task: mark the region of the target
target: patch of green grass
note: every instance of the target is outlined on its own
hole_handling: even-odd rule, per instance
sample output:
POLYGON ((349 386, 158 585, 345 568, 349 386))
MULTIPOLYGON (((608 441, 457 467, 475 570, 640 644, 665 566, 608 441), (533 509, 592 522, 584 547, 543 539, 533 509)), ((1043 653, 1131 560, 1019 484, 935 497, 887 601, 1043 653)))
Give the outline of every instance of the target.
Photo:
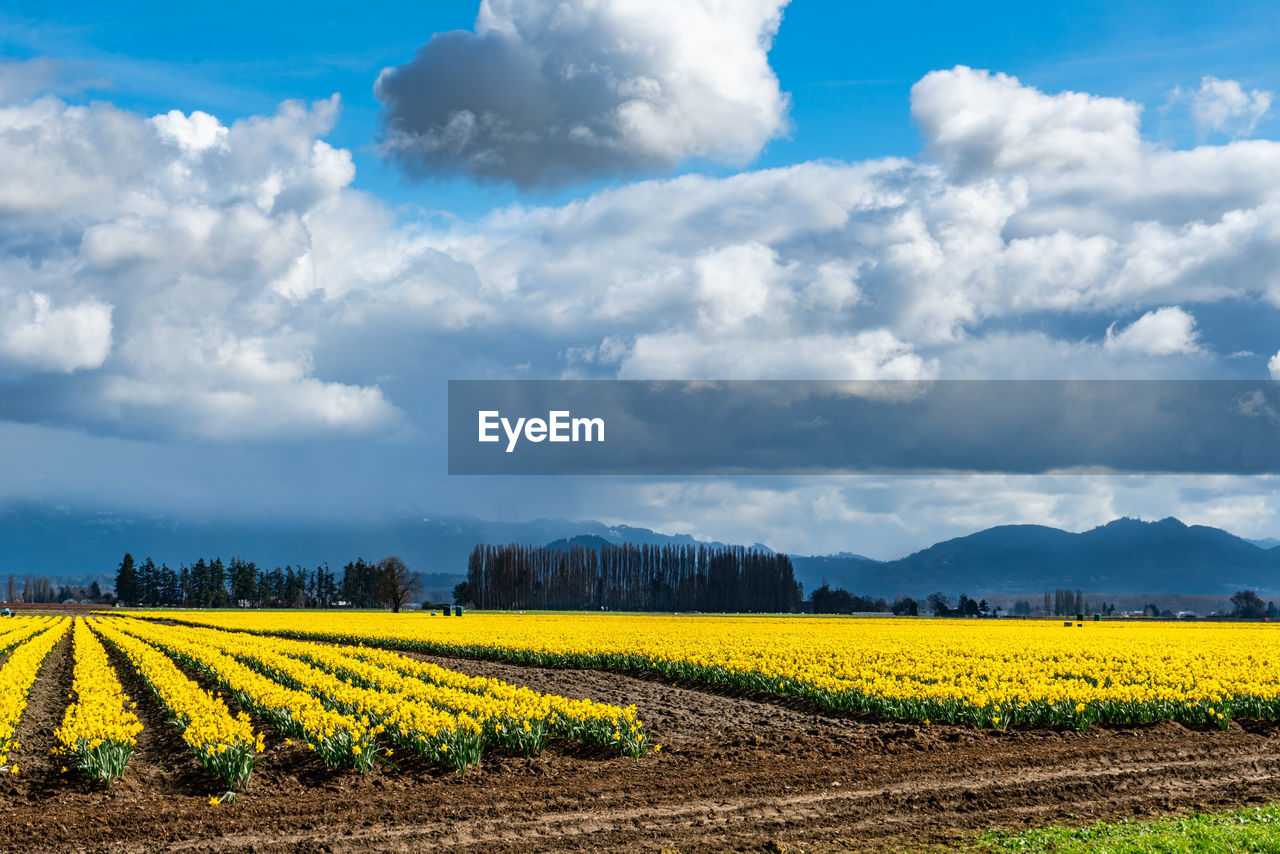
POLYGON ((1258 852, 1262 854, 1280 854, 1280 804, 1228 812, 1179 816, 1146 821, 1125 820, 1115 823, 1100 823, 1081 828, 1051 827, 1018 831, 994 830, 983 833, 978 838, 975 850, 993 852, 1052 852, 1056 854, 1223 854, 1227 852, 1258 852))

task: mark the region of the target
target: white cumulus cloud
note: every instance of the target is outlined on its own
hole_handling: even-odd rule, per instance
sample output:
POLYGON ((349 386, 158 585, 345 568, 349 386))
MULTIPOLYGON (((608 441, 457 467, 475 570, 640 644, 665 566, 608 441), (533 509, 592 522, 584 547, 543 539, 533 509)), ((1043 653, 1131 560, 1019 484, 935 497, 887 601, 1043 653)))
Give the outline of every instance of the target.
POLYGON ((1203 133, 1214 131, 1239 137, 1251 135, 1257 124, 1270 110, 1274 93, 1267 90, 1253 89, 1247 92, 1239 82, 1234 80, 1224 80, 1211 76, 1204 76, 1199 89, 1190 95, 1192 117, 1198 129, 1203 133))
POLYGON ((912 113, 936 155, 965 175, 1024 170, 1051 174, 1061 170, 1132 167, 1138 158, 1140 105, 1128 101, 1074 92, 1049 95, 1022 84, 1013 76, 959 66, 951 70, 931 72, 912 87, 912 113))
POLYGON ((150 120, 161 138, 168 142, 174 142, 187 153, 196 153, 212 148, 220 147, 225 148, 229 131, 213 116, 201 111, 195 111, 189 115, 184 114, 176 109, 164 114, 155 116, 150 120))
MULTIPOLYGON (((401 416, 375 383, 346 383, 313 376, 314 329, 290 307, 289 298, 315 289, 301 281, 312 238, 306 222, 310 212, 342 198, 354 173, 350 156, 318 139, 333 125, 337 99, 306 106, 288 101, 273 116, 255 117, 226 126, 210 114, 172 112, 148 118, 100 102, 81 108, 47 97, 0 107, 0 161, 25 166, 0 172, 0 282, 13 284, 0 326, 0 363, 8 359, 7 376, 25 371, 90 372, 86 386, 49 386, 45 394, 72 398, 47 401, 47 411, 86 424, 127 432, 156 431, 220 438, 379 430, 395 424, 401 416)), ((48 417, 36 402, 27 408, 34 418, 48 417)))
POLYGON ((48 294, 28 291, 7 300, 0 297, 0 305, 4 305, 3 318, 0 322, 0 355, 30 369, 65 373, 101 367, 112 347, 112 306, 91 298, 70 304, 54 306, 48 294))
POLYGON ((1196 323, 1193 316, 1179 307, 1173 306, 1158 309, 1144 314, 1130 325, 1116 332, 1114 325, 1108 329, 1105 344, 1107 349, 1157 356, 1191 353, 1198 349, 1196 323))
POLYGON ((418 222, 350 186, 355 171, 349 153, 325 143, 338 103, 284 104, 273 114, 228 122, 204 113, 143 116, 100 102, 81 108, 50 97, 0 106, 0 162, 23 162, 23 170, 0 170, 0 277, 12 320, 3 347, 0 383, 38 371, 76 374, 24 398, 24 417, 111 431, 149 430, 220 438, 387 431, 436 405, 432 385, 405 377, 520 374, 675 379, 1167 376, 1179 369, 1213 374, 1229 353, 1273 344, 1220 339, 1222 311, 1280 311, 1280 143, 1256 138, 1173 151, 1137 137, 1138 104, 1079 93, 1045 93, 1007 76, 958 67, 926 76, 913 91, 911 108, 927 139, 925 156, 844 163, 823 160, 717 178, 694 174, 627 184, 560 205, 511 205, 470 221, 418 222), (1212 330, 1198 328, 1195 318, 1207 304, 1219 305, 1212 330), (57 312, 85 312, 110 324, 72 323, 57 312), (82 330, 47 347, 56 327, 82 330))

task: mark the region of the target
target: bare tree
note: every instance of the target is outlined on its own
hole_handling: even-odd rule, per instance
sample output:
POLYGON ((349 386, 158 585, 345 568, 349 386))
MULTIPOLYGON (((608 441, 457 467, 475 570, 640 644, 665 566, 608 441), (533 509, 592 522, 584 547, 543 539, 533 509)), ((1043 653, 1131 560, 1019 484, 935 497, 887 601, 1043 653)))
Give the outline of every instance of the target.
POLYGON ((393 613, 398 613, 403 605, 421 595, 422 591, 420 576, 418 572, 412 572, 401 557, 394 555, 381 559, 377 565, 382 591, 382 597, 391 604, 393 613))
POLYGON ((1242 590, 1234 594, 1231 598, 1233 606, 1233 616, 1249 619, 1261 619, 1267 615, 1267 606, 1253 590, 1242 590))

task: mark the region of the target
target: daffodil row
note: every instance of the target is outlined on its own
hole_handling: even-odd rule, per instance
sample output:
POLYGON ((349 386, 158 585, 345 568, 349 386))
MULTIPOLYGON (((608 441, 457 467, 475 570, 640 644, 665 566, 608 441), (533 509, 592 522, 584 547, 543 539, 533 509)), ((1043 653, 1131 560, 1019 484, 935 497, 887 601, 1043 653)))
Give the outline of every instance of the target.
MULTIPOLYGON (((478 763, 483 749, 482 730, 477 720, 466 713, 456 713, 415 698, 353 683, 299 655, 287 655, 277 649, 275 643, 248 635, 205 629, 166 627, 162 630, 167 642, 204 648, 233 658, 243 665, 297 692, 302 692, 334 712, 372 723, 371 730, 399 747, 415 751, 429 760, 462 771, 478 763)), ((363 744, 356 755, 373 762, 375 752, 363 744)), ((314 659, 328 658, 325 648, 316 646, 314 659)))
MULTIPOLYGON (((345 655, 343 666, 358 678, 426 698, 439 697, 441 702, 457 703, 459 708, 468 702, 464 697, 471 695, 497 702, 502 711, 494 719, 500 740, 526 752, 531 723, 544 734, 533 752, 540 751, 548 736, 593 742, 617 749, 622 754, 634 757, 642 755, 648 748, 649 736, 639 719, 634 705, 624 708, 587 699, 576 700, 538 692, 523 686, 515 686, 494 678, 474 677, 385 649, 348 645, 337 648, 345 655), (516 729, 521 733, 513 738, 503 738, 506 729, 516 729)), ((273 643, 303 643, 276 639, 273 643)), ((305 644, 303 648, 315 648, 315 644, 305 644)))
POLYGON ((123 774, 136 747, 137 736, 144 728, 132 708, 136 708, 124 691, 101 643, 90 630, 84 618, 75 618, 73 628, 74 662, 72 696, 61 726, 53 732, 60 745, 55 751, 75 758, 78 769, 92 779, 108 784, 123 774))
POLYGON ((26 708, 30 691, 45 660, 70 627, 68 619, 60 618, 19 618, 28 623, 20 629, 20 638, 0 668, 0 771, 17 773, 17 766, 9 764, 9 754, 19 746, 16 735, 18 724, 26 708))
POLYGON ((234 717, 224 702, 203 689, 183 673, 166 654, 144 641, 120 631, 118 621, 114 619, 96 620, 91 628, 123 654, 182 731, 182 738, 205 769, 232 789, 241 790, 247 785, 258 754, 263 751, 262 734, 255 735, 245 712, 234 717))
POLYGON ((125 619, 118 621, 121 631, 154 645, 178 660, 216 680, 242 707, 251 709, 266 718, 283 733, 303 739, 327 767, 351 767, 366 771, 374 766, 377 748, 376 740, 383 727, 365 715, 346 714, 329 707, 312 694, 289 687, 208 644, 189 639, 179 627, 162 627, 136 620, 125 619))
POLYGON ((1028 620, 871 619, 801 616, 558 614, 470 614, 464 619, 432 619, 420 614, 347 613, 338 625, 326 614, 290 612, 244 614, 179 612, 178 619, 227 629, 400 650, 496 659, 545 666, 644 671, 663 677, 804 698, 826 707, 877 716, 1002 728, 1012 725, 1087 727, 1094 724, 1125 725, 1169 718, 1190 726, 1227 727, 1233 718, 1280 719, 1280 626, 1269 624, 1098 622, 1064 628, 1061 622, 1028 620))
POLYGON ((272 659, 275 672, 297 669, 275 657, 283 655, 304 661, 343 680, 335 683, 331 677, 312 675, 307 685, 328 696, 350 696, 354 685, 377 693, 364 696, 362 709, 377 714, 376 706, 393 702, 393 709, 406 702, 424 704, 478 723, 487 744, 501 744, 531 756, 541 752, 550 737, 582 739, 612 747, 627 755, 638 756, 644 752, 648 736, 639 723, 634 706, 627 709, 588 700, 571 700, 509 685, 496 679, 474 678, 386 650, 346 646, 331 646, 278 638, 265 639, 248 635, 229 636, 223 631, 220 636, 202 635, 211 642, 233 642, 239 654, 249 654, 261 661, 272 659))
POLYGON ((48 626, 54 618, 48 617, 27 617, 10 618, 0 625, 0 656, 4 655, 24 641, 48 626))
POLYGON ((462 770, 479 761, 484 746, 498 744, 532 755, 539 753, 552 736, 598 742, 634 757, 645 752, 648 736, 631 709, 552 696, 493 680, 474 678, 383 650, 327 645, 207 629, 167 627, 165 633, 178 633, 191 642, 210 645, 286 685, 312 694, 331 707, 350 714, 366 715, 381 722, 387 738, 430 759, 462 770))

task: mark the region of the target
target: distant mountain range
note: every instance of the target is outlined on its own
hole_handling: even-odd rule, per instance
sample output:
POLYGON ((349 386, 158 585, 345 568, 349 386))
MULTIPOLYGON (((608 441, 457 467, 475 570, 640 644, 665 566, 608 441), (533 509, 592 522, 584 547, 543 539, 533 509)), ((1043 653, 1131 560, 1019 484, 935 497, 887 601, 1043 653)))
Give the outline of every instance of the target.
MULTIPOLYGON (((1034 596, 1055 588, 1082 589, 1091 592, 1211 595, 1228 595, 1243 588, 1280 593, 1280 548, 1276 542, 1244 540, 1218 528, 1186 525, 1173 517, 1151 523, 1125 517, 1081 534, 1038 525, 999 526, 940 543, 900 559, 884 562, 849 552, 812 556, 791 555, 797 578, 809 592, 824 582, 864 595, 891 597, 902 594, 925 596, 932 592, 1034 596)), ((563 549, 575 544, 597 549, 608 539, 596 535, 579 535, 549 544, 563 549)), ((687 536, 644 541, 697 542, 687 536)))
POLYGON ((1280 546, 1264 547, 1214 527, 1188 526, 1172 517, 1150 523, 1126 517, 1079 534, 1039 525, 1002 525, 943 542, 897 560, 881 562, 864 558, 831 556, 793 557, 798 578, 809 588, 823 580, 866 595, 924 594, 932 592, 984 594, 1027 594, 1059 588, 1104 592, 1192 594, 1229 594, 1244 587, 1267 592, 1280 592, 1280 546))
MULTIPOLYGON (((557 519, 517 523, 493 522, 467 516, 435 517, 406 516, 377 521, 177 521, 163 517, 89 513, 28 503, 0 509, 0 575, 52 575, 60 583, 87 584, 94 580, 110 588, 119 559, 126 551, 174 566, 200 558, 240 556, 268 567, 288 565, 314 567, 327 561, 335 571, 349 560, 399 554, 415 569, 431 576, 432 588, 443 590, 465 574, 468 555, 477 543, 600 547, 603 543, 696 544, 704 542, 684 534, 667 535, 644 528, 557 519)), ((891 597, 900 594, 922 596, 932 592, 1031 596, 1060 587, 1094 592, 1226 595, 1243 588, 1280 594, 1280 546, 1271 540, 1249 541, 1213 527, 1188 526, 1173 517, 1150 523, 1125 517, 1081 534, 1038 525, 999 526, 943 542, 894 561, 878 561, 850 552, 813 556, 792 555, 797 577, 810 591, 824 580, 860 594, 891 597)))

